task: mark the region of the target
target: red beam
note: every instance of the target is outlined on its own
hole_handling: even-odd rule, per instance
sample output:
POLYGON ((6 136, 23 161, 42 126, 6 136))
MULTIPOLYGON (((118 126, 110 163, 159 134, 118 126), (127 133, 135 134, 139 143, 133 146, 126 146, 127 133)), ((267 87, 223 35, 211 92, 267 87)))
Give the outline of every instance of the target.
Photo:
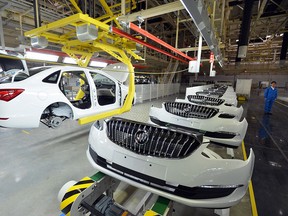
POLYGON ((117 34, 123 37, 127 38, 140 44, 156 51, 166 55, 170 57, 180 61, 188 64, 189 62, 184 59, 181 58, 173 55, 172 54, 165 51, 150 44, 144 41, 134 37, 131 35, 125 32, 114 27, 112 27, 112 29, 113 33, 117 34))
POLYGON ((174 52, 191 61, 194 60, 196 59, 188 56, 179 50, 172 46, 162 40, 151 34, 145 30, 142 29, 136 25, 132 23, 130 23, 130 29, 131 29, 141 34, 146 37, 147 37, 156 42, 169 49, 174 52))

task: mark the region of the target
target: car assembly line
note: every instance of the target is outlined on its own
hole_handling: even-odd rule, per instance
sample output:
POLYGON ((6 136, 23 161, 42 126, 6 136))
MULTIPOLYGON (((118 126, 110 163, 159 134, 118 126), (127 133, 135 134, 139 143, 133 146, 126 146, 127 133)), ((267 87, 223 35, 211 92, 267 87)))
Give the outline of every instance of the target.
POLYGON ((0 200, 1 215, 19 215, 40 216, 48 215, 71 216, 229 216, 288 215, 287 200, 287 127, 287 67, 286 57, 288 44, 287 23, 288 4, 281 0, 268 1, 204 0, 193 1, 185 0, 64 0, 0 0, 0 179, 2 184, 0 200), (265 92, 273 89, 273 107, 264 113, 265 92))

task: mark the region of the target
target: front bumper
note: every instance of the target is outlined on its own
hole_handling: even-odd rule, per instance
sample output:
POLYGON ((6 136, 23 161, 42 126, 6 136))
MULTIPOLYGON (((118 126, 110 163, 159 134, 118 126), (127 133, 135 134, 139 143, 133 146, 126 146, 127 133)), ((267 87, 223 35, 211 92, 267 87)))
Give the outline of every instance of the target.
POLYGON ((104 173, 134 186, 151 192, 183 204, 194 207, 217 208, 227 208, 236 204, 240 201, 245 194, 248 186, 248 182, 252 174, 254 163, 254 154, 251 149, 249 158, 245 161, 218 158, 212 156, 208 157, 201 154, 207 150, 208 143, 204 143, 194 152, 188 157, 181 159, 177 159, 159 158, 151 156, 140 155, 128 149, 126 149, 110 141, 106 134, 105 123, 104 128, 100 130, 92 126, 89 137, 89 146, 87 152, 87 158, 94 168, 104 173))
POLYGON ((184 128, 188 130, 191 130, 195 132, 200 132, 204 134, 204 136, 214 142, 226 145, 233 147, 238 147, 242 142, 246 134, 248 124, 245 118, 240 122, 235 119, 223 119, 216 116, 210 119, 205 119, 185 118, 180 116, 174 115, 170 113, 165 110, 164 106, 161 108, 151 107, 149 112, 150 120, 154 123, 163 126, 171 126, 180 128, 184 128))

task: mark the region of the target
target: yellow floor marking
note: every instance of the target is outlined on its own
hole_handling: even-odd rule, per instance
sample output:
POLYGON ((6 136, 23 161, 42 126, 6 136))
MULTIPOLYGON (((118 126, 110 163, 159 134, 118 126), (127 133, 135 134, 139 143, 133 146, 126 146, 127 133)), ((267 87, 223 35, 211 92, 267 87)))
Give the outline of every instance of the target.
MULTIPOLYGON (((250 202, 251 202, 252 214, 254 216, 258 216, 258 213, 255 199, 253 187, 252 180, 250 180, 248 187, 249 188, 250 202)), ((242 141, 242 149, 244 160, 247 160, 247 156, 245 146, 244 141, 242 141)))
POLYGON ((276 101, 276 103, 280 104, 286 107, 288 107, 288 106, 284 104, 279 102, 280 101, 276 101))
POLYGON ((21 131, 24 133, 30 135, 30 133, 28 131, 24 130, 21 131))

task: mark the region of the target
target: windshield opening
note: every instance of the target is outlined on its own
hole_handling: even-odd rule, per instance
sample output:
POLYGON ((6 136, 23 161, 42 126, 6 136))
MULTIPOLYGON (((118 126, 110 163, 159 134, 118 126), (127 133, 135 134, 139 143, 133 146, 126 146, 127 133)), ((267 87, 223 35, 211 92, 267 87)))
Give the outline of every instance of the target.
POLYGON ((2 70, 3 71, 7 71, 12 69, 16 69, 25 70, 25 69, 21 60, 20 59, 0 57, 0 66, 2 70))

